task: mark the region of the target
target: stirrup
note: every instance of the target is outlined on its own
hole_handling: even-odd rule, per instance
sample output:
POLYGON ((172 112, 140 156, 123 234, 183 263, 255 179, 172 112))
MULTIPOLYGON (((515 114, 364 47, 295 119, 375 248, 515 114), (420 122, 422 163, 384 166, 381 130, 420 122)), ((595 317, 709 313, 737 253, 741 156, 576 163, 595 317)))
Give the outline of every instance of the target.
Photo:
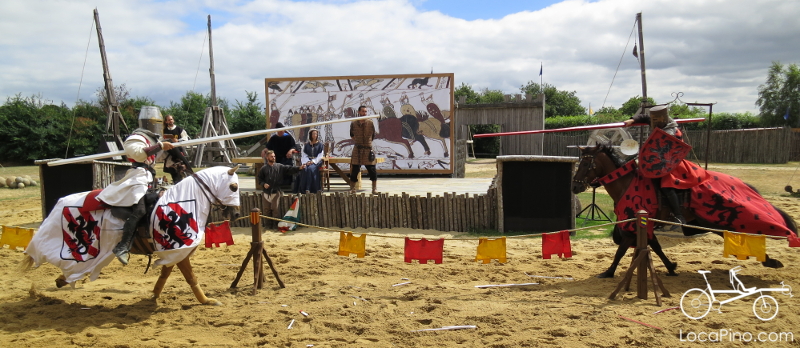
POLYGON ((128 264, 130 260, 130 252, 125 250, 120 250, 115 252, 115 253, 116 258, 123 264, 123 266, 129 265, 128 264))

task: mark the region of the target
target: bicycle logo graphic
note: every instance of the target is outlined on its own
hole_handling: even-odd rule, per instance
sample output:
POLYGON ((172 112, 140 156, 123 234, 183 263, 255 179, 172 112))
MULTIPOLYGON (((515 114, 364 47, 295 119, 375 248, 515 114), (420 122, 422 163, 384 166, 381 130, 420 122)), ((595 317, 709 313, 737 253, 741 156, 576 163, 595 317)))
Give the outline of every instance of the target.
POLYGON ((778 312, 778 304, 774 297, 764 294, 766 292, 780 292, 793 298, 790 286, 781 282, 782 287, 778 288, 767 288, 757 289, 756 287, 746 288, 736 275, 740 270, 742 266, 737 266, 729 271, 731 284, 735 290, 713 290, 706 276, 711 271, 700 270, 698 271, 703 277, 707 284, 707 289, 694 288, 685 292, 681 298, 680 305, 681 311, 689 318, 697 320, 706 316, 711 310, 714 304, 718 304, 715 310, 721 314, 721 305, 755 294, 761 294, 755 300, 753 304, 753 312, 761 321, 768 321, 774 318, 778 312), (737 295, 722 302, 716 298, 715 294, 735 294, 737 295))

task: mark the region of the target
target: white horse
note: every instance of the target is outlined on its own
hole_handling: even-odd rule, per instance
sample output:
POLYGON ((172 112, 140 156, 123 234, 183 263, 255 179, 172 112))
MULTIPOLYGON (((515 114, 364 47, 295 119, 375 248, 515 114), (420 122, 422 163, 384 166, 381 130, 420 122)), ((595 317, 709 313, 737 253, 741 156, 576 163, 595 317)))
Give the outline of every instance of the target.
MULTIPOLYGON (((159 297, 165 283, 176 263, 199 302, 203 304, 220 305, 219 301, 207 298, 200 287, 192 269, 189 258, 204 237, 206 225, 212 206, 224 207, 226 218, 238 216, 239 199, 237 168, 213 167, 197 172, 194 176, 188 177, 165 192, 158 200, 151 214, 148 229, 150 236, 149 243, 158 259, 154 265, 162 265, 161 274, 153 290, 155 300, 159 297)), ((93 281, 97 279, 102 268, 115 259, 112 249, 121 240, 124 221, 112 215, 110 209, 88 211, 81 209, 89 192, 71 194, 60 199, 31 241, 26 251, 27 257, 23 264, 28 268, 48 262, 61 269, 63 274, 56 282, 59 287, 70 284, 87 276, 93 281)))

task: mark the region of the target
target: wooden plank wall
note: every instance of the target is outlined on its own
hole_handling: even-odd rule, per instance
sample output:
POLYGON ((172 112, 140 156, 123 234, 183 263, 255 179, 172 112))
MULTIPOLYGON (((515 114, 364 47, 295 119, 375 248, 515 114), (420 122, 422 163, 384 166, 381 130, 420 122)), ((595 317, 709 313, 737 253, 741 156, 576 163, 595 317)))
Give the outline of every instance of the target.
MULTIPOLYGON (((467 140, 466 125, 500 124, 502 132, 507 132, 544 129, 544 113, 543 109, 544 95, 535 96, 527 95, 523 99, 521 95, 505 95, 505 102, 493 104, 465 104, 463 100, 456 105, 457 119, 451 129, 459 130, 455 140, 467 140)), ((500 155, 542 155, 543 135, 518 135, 501 137, 500 143, 500 155)), ((466 159, 466 143, 460 143, 456 142, 457 150, 464 148, 463 154, 456 151, 450 151, 461 156, 455 156, 451 159, 455 162, 453 177, 463 177, 463 163, 466 159)))
MULTIPOLYGON (((789 128, 761 128, 759 129, 729 130, 720 130, 712 131, 709 156, 709 162, 718 163, 763 163, 767 164, 786 163, 791 159, 794 137, 789 128)), ((587 143, 590 132, 566 132, 564 133, 549 133, 544 135, 544 154, 551 156, 574 156, 578 155, 577 149, 567 147, 571 145, 583 145, 587 143)), ((684 132, 685 136, 685 141, 693 147, 693 151, 689 154, 688 159, 695 161, 705 161, 706 131, 693 130, 684 132)))
MULTIPOLYGON (((342 229, 363 227, 386 228, 403 228, 466 232, 478 230, 497 230, 496 197, 496 188, 491 187, 486 194, 474 195, 469 194, 445 193, 441 196, 428 193, 426 196, 403 194, 385 194, 375 195, 340 193, 321 193, 300 195, 300 223, 323 227, 342 229)), ((255 207, 261 209, 261 194, 257 192, 241 192, 240 197, 240 213, 245 216, 255 207)), ((283 196, 277 215, 283 216, 288 209, 294 196, 283 196)), ((231 224, 235 227, 249 227, 249 219, 242 219, 231 224)), ((214 222, 222 221, 221 212, 213 211, 209 221, 214 222)), ((267 219, 262 219, 262 226, 268 226, 267 219)))

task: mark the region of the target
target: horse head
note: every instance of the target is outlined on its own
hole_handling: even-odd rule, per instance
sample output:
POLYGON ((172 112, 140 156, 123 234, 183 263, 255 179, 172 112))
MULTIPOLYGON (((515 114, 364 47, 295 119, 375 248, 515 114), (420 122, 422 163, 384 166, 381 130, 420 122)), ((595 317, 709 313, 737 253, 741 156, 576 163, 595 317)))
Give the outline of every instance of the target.
POLYGON ((204 190, 208 190, 208 196, 212 201, 212 205, 222 210, 223 219, 235 219, 239 217, 240 196, 239 193, 239 181, 236 172, 240 166, 230 168, 221 166, 209 168, 194 174, 200 179, 201 185, 205 185, 204 190))
POLYGON ((613 164, 614 156, 610 152, 613 148, 607 145, 599 144, 594 146, 579 147, 581 151, 580 159, 574 176, 572 182, 572 193, 577 194, 583 192, 590 186, 596 185, 596 179, 609 173, 616 168, 605 168, 609 166, 609 159, 613 164))

